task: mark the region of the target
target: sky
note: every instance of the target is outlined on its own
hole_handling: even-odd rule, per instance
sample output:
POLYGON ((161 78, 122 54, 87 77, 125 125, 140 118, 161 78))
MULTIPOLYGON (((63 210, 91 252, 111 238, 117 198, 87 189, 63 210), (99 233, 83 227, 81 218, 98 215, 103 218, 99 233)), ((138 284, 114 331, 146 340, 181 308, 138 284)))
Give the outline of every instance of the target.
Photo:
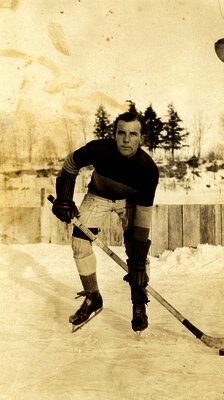
POLYGON ((168 103, 172 102, 185 126, 190 129, 195 115, 201 114, 208 125, 212 125, 208 138, 213 142, 218 132, 221 134, 219 119, 220 114, 224 112, 223 96, 224 88, 224 65, 215 54, 214 43, 224 36, 224 0, 125 0, 57 0, 34 0, 0 0, 0 33, 1 37, 0 52, 1 61, 0 66, 0 109, 9 112, 21 113, 25 110, 29 110, 46 119, 49 115, 61 115, 68 117, 92 119, 98 106, 102 103, 113 118, 125 109, 125 101, 131 99, 142 112, 151 104, 160 117, 166 116, 168 103))

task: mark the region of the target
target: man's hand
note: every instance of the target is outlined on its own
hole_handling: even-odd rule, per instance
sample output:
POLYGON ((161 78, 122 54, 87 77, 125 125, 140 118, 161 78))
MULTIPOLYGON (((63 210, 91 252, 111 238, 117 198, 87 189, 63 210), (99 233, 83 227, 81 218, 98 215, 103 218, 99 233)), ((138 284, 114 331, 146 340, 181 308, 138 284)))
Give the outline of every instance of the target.
POLYGON ((65 201, 56 199, 53 204, 52 209, 53 214, 59 219, 63 222, 70 223, 71 221, 74 217, 78 217, 79 213, 79 212, 74 202, 75 201, 65 201))

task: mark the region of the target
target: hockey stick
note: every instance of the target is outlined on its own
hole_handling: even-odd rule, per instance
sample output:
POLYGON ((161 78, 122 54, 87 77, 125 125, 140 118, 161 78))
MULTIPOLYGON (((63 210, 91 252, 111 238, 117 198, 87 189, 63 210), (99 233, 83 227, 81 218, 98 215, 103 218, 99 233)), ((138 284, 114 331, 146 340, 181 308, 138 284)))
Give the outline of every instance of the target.
MULTIPOLYGON (((210 347, 218 348, 219 349, 224 347, 224 338, 220 338, 207 335, 195 326, 178 311, 169 303, 156 291, 148 284, 147 289, 148 293, 151 295, 164 307, 177 319, 192 333, 205 344, 210 347)), ((105 244, 84 225, 76 217, 71 220, 80 230, 88 236, 90 240, 98 246, 110 257, 121 267, 122 267, 124 271, 128 272, 128 267, 126 263, 105 244)), ((54 202, 54 197, 50 194, 47 199, 52 203, 54 202)))

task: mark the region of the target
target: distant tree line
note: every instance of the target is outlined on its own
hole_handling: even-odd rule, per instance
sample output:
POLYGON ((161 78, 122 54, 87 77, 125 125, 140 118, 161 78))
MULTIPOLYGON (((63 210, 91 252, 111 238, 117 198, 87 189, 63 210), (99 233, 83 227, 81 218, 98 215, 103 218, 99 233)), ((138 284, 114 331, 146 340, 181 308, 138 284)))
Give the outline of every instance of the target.
MULTIPOLYGON (((182 125, 182 121, 179 116, 172 103, 168 105, 167 121, 162 121, 153 108, 151 103, 144 112, 139 112, 142 116, 146 124, 146 133, 144 139, 144 144, 149 151, 154 151, 158 148, 162 148, 169 152, 174 161, 174 151, 186 146, 185 140, 189 133, 182 125)), ((104 106, 100 105, 97 110, 95 115, 94 136, 99 139, 105 138, 107 139, 113 137, 113 122, 110 121, 110 117, 104 106)), ((137 112, 135 103, 130 100, 127 100, 128 106, 128 111, 137 112)))

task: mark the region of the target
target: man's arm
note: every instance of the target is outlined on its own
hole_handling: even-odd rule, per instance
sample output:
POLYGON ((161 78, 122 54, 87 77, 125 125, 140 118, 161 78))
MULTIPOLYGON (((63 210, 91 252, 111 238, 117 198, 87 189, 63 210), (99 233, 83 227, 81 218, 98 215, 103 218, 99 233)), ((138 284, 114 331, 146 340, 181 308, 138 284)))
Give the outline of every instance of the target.
POLYGON ((56 180, 56 199, 53 204, 52 209, 53 214, 57 216, 62 222, 70 223, 72 218, 78 215, 78 210, 73 200, 75 184, 76 178, 79 172, 79 170, 76 166, 73 159, 73 153, 67 156, 64 162, 61 170, 56 180))
POLYGON ((77 166, 74 161, 74 153, 70 153, 65 159, 63 164, 62 167, 61 174, 66 173, 66 174, 72 176, 75 180, 79 172, 79 168, 77 166))

